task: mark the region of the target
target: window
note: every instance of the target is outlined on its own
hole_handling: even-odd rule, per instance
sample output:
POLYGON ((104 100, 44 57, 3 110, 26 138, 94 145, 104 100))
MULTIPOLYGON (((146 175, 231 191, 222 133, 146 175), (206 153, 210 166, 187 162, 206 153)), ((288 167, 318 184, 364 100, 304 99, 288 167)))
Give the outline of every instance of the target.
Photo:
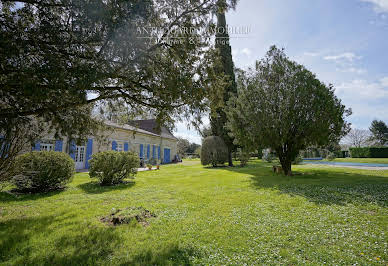
POLYGON ((122 142, 118 142, 117 147, 117 151, 121 152, 122 151, 124 150, 123 145, 123 143, 122 142))
POLYGON ((40 151, 52 151, 54 150, 54 146, 53 144, 45 143, 41 143, 40 146, 40 151))
POLYGON ((75 161, 78 162, 84 162, 85 146, 76 146, 75 161))

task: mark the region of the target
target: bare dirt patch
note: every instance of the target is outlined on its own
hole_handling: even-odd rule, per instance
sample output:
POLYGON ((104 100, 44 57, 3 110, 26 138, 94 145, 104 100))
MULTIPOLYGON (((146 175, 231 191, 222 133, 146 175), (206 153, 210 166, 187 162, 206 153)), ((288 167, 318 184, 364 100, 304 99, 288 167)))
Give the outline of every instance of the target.
POLYGON ((114 226, 125 224, 134 224, 138 223, 145 227, 149 225, 149 224, 148 220, 157 216, 152 212, 142 207, 128 207, 130 208, 120 209, 112 209, 112 211, 110 215, 101 218, 100 221, 109 225, 114 226))

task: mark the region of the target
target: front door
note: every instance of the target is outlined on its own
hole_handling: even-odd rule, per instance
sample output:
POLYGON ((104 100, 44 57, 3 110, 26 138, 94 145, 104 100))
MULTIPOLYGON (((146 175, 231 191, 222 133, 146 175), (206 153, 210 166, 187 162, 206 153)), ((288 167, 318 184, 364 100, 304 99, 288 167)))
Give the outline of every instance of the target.
POLYGON ((85 165, 85 146, 76 146, 75 155, 75 166, 77 170, 80 169, 84 169, 85 165))
POLYGON ((170 155, 170 149, 166 148, 164 150, 164 163, 169 163, 171 162, 170 155))

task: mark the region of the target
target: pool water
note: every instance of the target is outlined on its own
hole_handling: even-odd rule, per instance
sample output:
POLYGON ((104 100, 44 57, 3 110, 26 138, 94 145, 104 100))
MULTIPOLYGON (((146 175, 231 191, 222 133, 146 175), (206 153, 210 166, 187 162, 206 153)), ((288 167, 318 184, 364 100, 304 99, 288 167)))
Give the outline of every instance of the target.
POLYGON ((383 164, 369 163, 365 163, 347 162, 339 162, 321 161, 313 161, 307 160, 309 161, 303 161, 303 164, 318 164, 327 165, 331 165, 356 166, 375 167, 388 167, 388 164, 383 164))

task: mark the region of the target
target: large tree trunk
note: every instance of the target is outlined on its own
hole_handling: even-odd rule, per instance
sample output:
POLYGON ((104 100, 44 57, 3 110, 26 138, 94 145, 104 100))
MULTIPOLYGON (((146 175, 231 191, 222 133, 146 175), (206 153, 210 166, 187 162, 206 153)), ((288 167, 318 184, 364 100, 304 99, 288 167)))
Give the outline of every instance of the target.
POLYGON ((285 176, 292 176, 291 166, 292 162, 291 157, 288 150, 286 149, 284 149, 280 148, 282 149, 277 149, 277 153, 285 176))
POLYGON ((230 167, 233 167, 233 164, 232 151, 229 151, 228 158, 228 163, 230 167))
POLYGON ((288 176, 292 176, 291 164, 291 160, 290 160, 286 158, 287 159, 281 160, 280 160, 284 174, 284 175, 288 176))

